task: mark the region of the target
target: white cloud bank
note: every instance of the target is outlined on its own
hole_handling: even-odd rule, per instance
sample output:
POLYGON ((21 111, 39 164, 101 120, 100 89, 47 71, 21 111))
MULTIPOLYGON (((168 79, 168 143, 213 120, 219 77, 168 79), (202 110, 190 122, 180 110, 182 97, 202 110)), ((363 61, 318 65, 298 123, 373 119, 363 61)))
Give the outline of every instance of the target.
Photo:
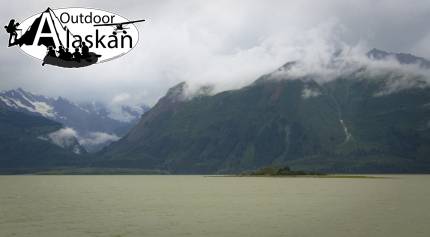
POLYGON ((79 139, 79 143, 84 146, 86 147, 91 146, 96 146, 108 143, 119 140, 121 138, 120 137, 114 134, 110 134, 101 132, 92 132, 90 133, 84 137, 80 137, 79 139))
POLYGON ((48 136, 53 143, 63 148, 67 148, 72 146, 75 145, 77 136, 78 136, 76 131, 74 129, 70 128, 63 128, 49 134, 48 136))
MULTIPOLYGON (((77 101, 90 100, 100 100, 107 104, 113 101, 125 100, 132 104, 138 101, 152 104, 172 86, 182 81, 187 81, 192 88, 207 84, 214 84, 216 91, 238 88, 250 83, 259 76, 270 72, 289 61, 300 59, 307 62, 305 70, 326 70, 321 68, 329 55, 339 48, 379 48, 391 51, 409 52, 430 58, 430 29, 428 25, 430 18, 430 1, 422 0, 412 0, 407 2, 400 0, 327 0, 323 1, 303 0, 282 1, 278 0, 243 0, 231 1, 227 0, 209 1, 188 0, 104 1, 30 1, 18 0, 9 3, 7 7, 0 9, 0 20, 7 23, 10 18, 21 20, 49 6, 56 7, 78 6, 99 8, 112 11, 131 19, 146 18, 146 22, 138 25, 140 32, 140 41, 136 49, 123 57, 113 61, 83 69, 68 70, 47 66, 41 67, 39 62, 18 52, 17 48, 0 47, 0 71, 2 78, 0 89, 9 89, 20 87, 42 94, 53 96, 63 96, 77 101)), ((7 34, 1 34, 0 39, 6 43, 8 38, 7 34)))
POLYGON ((92 152, 96 151, 112 142, 117 141, 121 138, 114 134, 110 134, 102 132, 91 132, 87 134, 82 135, 72 128, 66 127, 67 128, 62 128, 54 132, 50 133, 45 136, 40 136, 39 139, 49 141, 58 146, 66 149, 70 149, 74 152, 78 154, 82 152, 80 149, 79 145, 83 146, 87 151, 92 152))

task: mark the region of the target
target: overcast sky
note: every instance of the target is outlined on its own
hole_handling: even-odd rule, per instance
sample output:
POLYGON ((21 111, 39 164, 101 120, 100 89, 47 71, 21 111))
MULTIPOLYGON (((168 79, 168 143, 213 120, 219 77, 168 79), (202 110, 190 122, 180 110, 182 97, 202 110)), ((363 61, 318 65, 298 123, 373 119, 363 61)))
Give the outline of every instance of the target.
POLYGON ((131 20, 145 18, 146 22, 138 24, 140 35, 140 41, 135 49, 123 57, 109 62, 79 69, 65 69, 47 65, 42 67, 41 62, 26 55, 17 47, 7 48, 8 35, 4 30, 0 37, 3 46, 0 49, 0 91, 19 87, 37 93, 52 96, 62 96, 77 101, 86 101, 95 100, 107 103, 134 103, 143 102, 151 105, 172 86, 181 81, 186 81, 195 86, 211 83, 216 85, 219 90, 237 88, 251 82, 262 74, 272 71, 289 60, 324 57, 325 54, 342 45, 367 49, 375 47, 389 51, 413 53, 430 59, 430 0, 320 0, 259 0, 219 0, 215 1, 191 0, 171 0, 71 1, 19 0, 11 1, 1 0, 0 20, 6 25, 12 17, 20 21, 46 8, 81 7, 98 8, 119 14, 131 20))

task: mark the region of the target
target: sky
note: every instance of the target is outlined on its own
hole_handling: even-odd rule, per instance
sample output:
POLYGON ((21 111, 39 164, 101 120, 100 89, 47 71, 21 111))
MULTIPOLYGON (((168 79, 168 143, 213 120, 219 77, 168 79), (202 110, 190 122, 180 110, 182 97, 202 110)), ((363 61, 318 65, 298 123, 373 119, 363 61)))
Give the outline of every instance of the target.
POLYGON ((364 52, 372 48, 377 48, 393 52, 407 52, 430 59, 430 0, 320 0, 221 0, 213 1, 191 0, 165 0, 73 1, 19 0, 11 1, 1 0, 0 21, 6 25, 11 18, 21 21, 47 8, 81 7, 96 8, 119 14, 131 20, 145 18, 146 22, 137 24, 140 34, 139 43, 131 52, 120 58, 109 62, 78 69, 67 69, 50 66, 42 67, 40 61, 28 56, 17 47, 7 47, 8 35, 4 29, 0 37, 1 46, 0 51, 0 90, 7 90, 19 87, 32 92, 55 97, 60 96, 79 102, 99 101, 108 104, 142 104, 153 105, 170 87, 185 80, 192 88, 204 85, 214 85, 217 91, 240 88, 250 83, 262 75, 273 71, 288 61, 297 60, 320 60, 326 58, 339 48, 351 48, 364 52))

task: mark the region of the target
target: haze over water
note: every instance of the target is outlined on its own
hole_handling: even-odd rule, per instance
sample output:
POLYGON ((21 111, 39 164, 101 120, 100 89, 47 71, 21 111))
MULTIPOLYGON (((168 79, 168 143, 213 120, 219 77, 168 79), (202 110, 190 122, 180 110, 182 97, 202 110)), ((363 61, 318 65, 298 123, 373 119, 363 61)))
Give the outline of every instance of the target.
POLYGON ((235 236, 403 236, 428 236, 430 215, 430 175, 405 175, 399 176, 387 175, 388 179, 310 178, 268 178, 234 177, 172 176, 0 176, 0 236, 74 236, 147 236, 151 237, 164 236, 235 236))

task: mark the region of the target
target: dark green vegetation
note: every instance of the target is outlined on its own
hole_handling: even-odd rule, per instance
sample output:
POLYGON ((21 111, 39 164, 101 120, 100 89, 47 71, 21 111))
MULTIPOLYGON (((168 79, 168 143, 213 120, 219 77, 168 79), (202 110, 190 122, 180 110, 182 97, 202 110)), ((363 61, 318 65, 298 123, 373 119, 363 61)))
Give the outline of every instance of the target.
MULTIPOLYGON (((265 167, 260 169, 256 171, 250 171, 242 172, 241 174, 233 176, 233 177, 304 177, 327 178, 381 178, 388 178, 386 177, 379 176, 351 175, 327 174, 319 172, 306 171, 294 170, 290 169, 288 166, 280 167, 275 167, 271 166, 269 167, 265 167)), ((232 177, 232 176, 211 176, 214 177, 232 177)))
POLYGON ((287 166, 283 166, 285 167, 267 167, 251 172, 244 172, 240 175, 243 176, 322 176, 326 174, 315 172, 308 172, 304 171, 292 170, 287 166))
POLYGON ((64 166, 73 166, 80 163, 81 158, 70 151, 61 148, 47 141, 38 138, 38 137, 60 129, 63 125, 41 117, 29 115, 23 113, 10 111, 0 108, 0 168, 4 173, 9 171, 13 173, 22 168, 31 168, 35 169, 40 168, 64 166))
MULTIPOLYGON (((405 79, 403 75, 392 72, 375 74, 362 69, 325 83, 316 83, 317 77, 304 77, 293 80, 276 73, 264 76, 251 85, 239 90, 227 91, 211 96, 200 95, 188 100, 184 95, 185 83, 172 88, 148 113, 144 114, 139 124, 131 130, 129 134, 103 151, 94 164, 98 166, 115 167, 143 167, 147 169, 158 169, 181 173, 239 173, 245 170, 255 170, 262 167, 288 165, 294 169, 319 172, 374 173, 397 172, 401 173, 430 172, 430 131, 429 127, 430 109, 430 89, 423 86, 418 77, 407 78, 405 82, 414 82, 417 86, 389 91, 393 86, 405 79)), ((286 70, 293 64, 287 64, 282 70, 286 70)))
MULTIPOLYGON (((335 78, 328 81, 318 75, 292 77, 289 73, 298 63, 288 63, 275 72, 261 77, 249 86, 209 96, 210 88, 203 88, 189 98, 186 84, 182 83, 174 87, 149 111, 143 115, 139 123, 122 139, 94 155, 78 155, 38 138, 61 128, 60 124, 41 118, 0 109, 0 168, 5 172, 33 173, 39 169, 53 173, 124 173, 145 171, 194 174, 237 174, 247 170, 257 170, 263 167, 290 167, 294 170, 329 173, 430 173, 430 88, 425 76, 396 69, 372 70, 365 67, 341 73, 335 78)), ((417 64, 427 68, 430 62, 407 54, 397 54, 395 58, 405 64, 417 64)), ((382 51, 372 50, 368 57, 378 59, 394 56, 382 51)))

